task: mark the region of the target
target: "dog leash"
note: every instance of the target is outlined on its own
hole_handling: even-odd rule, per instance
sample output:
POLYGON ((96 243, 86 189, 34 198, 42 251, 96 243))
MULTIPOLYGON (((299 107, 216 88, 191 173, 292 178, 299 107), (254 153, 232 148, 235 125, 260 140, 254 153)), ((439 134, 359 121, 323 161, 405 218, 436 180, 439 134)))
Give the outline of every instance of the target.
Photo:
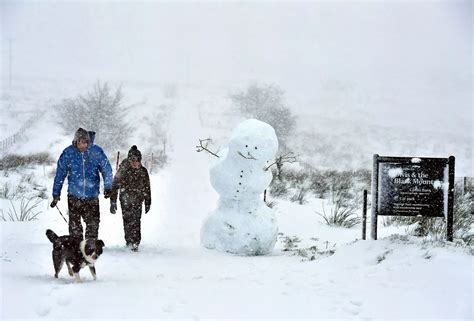
POLYGON ((65 218, 60 210, 57 205, 55 206, 56 208, 59 212, 62 217, 67 224, 68 224, 68 222, 65 218))

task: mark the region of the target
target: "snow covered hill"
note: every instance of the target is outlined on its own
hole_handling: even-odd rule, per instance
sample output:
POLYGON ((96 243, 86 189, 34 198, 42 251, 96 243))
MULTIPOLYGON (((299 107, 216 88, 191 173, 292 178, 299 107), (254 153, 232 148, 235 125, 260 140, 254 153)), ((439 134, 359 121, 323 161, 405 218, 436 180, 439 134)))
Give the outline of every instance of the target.
MULTIPOLYGON (((277 199, 275 207, 281 235, 272 255, 257 257, 241 257, 202 249, 199 244, 199 233, 203 219, 216 205, 217 195, 210 185, 208 168, 213 156, 194 151, 199 138, 216 137, 217 146, 224 143, 238 119, 231 115, 225 122, 219 113, 229 115, 229 108, 215 109, 214 104, 224 95, 188 88, 182 90, 177 97, 166 100, 171 112, 168 122, 170 146, 169 165, 151 176, 153 197, 151 212, 142 217, 142 245, 139 253, 131 253, 124 248, 123 227, 120 211, 115 215, 109 214, 109 202, 100 196, 101 210, 100 236, 105 242, 105 251, 97 264, 98 281, 93 281, 87 269, 81 271, 84 282, 77 285, 64 269, 58 280, 54 279, 51 257, 51 245, 44 234, 48 227, 60 235, 67 233, 67 226, 56 210, 49 208, 47 200, 42 201, 38 220, 29 222, 0 222, 1 305, 0 320, 41 318, 47 320, 82 319, 139 319, 184 318, 193 319, 276 318, 349 319, 357 318, 404 319, 446 319, 469 320, 473 318, 473 261, 468 249, 440 242, 434 243, 406 236, 406 227, 385 227, 379 224, 379 241, 360 240, 360 224, 350 229, 326 226, 316 212, 321 212, 323 200, 311 198, 303 205, 277 199), (294 247, 290 249, 287 240, 293 240, 294 247), (214 114, 206 114, 206 110, 214 110, 214 114)), ((46 117, 28 134, 33 143, 18 145, 18 150, 49 150, 55 158, 71 139, 63 135, 51 117, 46 117)), ((159 88, 148 88, 148 106, 133 114, 131 121, 140 122, 156 106, 165 101, 159 88)), ((33 171, 39 184, 47 188, 46 194, 50 195, 52 166, 23 168, 23 175, 33 171)), ((134 136, 146 145, 154 143, 141 137, 147 133, 143 129, 134 136)), ((11 204, 3 200, 0 207, 7 211, 11 204)), ((58 205, 66 213, 66 202, 64 198, 58 205)))

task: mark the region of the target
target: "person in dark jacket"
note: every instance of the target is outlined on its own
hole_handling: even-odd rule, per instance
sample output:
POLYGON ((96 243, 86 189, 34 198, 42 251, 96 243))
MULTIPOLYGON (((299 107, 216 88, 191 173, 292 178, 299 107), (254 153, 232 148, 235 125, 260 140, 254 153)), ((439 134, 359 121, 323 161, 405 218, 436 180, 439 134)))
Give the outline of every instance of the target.
POLYGON ((72 145, 64 149, 57 163, 56 173, 52 192, 53 200, 50 206, 55 207, 60 199, 61 192, 64 182, 67 176, 68 183, 69 236, 84 239, 81 217, 84 221, 86 226, 85 239, 97 239, 100 221, 99 202, 98 196, 100 191, 100 172, 104 182, 104 198, 110 197, 111 193, 113 177, 110 163, 102 148, 94 144, 95 132, 87 131, 80 127, 75 133, 72 145))
POLYGON ((149 212, 151 204, 151 196, 149 176, 146 168, 142 166, 141 161, 142 157, 141 153, 134 144, 128 152, 128 157, 121 164, 118 171, 115 176, 113 181, 110 204, 110 212, 115 215, 117 208, 117 196, 120 191, 120 201, 122 212, 126 245, 133 251, 137 251, 141 240, 141 224, 142 204, 145 203, 145 214, 149 212))

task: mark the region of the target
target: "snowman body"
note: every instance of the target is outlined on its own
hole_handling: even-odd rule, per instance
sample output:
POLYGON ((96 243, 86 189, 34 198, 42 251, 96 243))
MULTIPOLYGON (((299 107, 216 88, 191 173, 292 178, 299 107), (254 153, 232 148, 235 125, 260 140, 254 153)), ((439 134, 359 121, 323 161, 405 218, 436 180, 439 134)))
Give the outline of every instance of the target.
POLYGON ((278 142, 274 130, 270 125, 254 119, 250 119, 243 122, 235 129, 229 141, 228 148, 223 151, 217 161, 211 168, 210 172, 211 184, 220 196, 216 209, 211 213, 204 223, 201 230, 201 243, 208 248, 241 255, 261 255, 271 253, 277 238, 278 228, 274 211, 263 202, 261 195, 269 185, 272 179, 271 171, 265 169, 273 159, 278 148, 278 142))

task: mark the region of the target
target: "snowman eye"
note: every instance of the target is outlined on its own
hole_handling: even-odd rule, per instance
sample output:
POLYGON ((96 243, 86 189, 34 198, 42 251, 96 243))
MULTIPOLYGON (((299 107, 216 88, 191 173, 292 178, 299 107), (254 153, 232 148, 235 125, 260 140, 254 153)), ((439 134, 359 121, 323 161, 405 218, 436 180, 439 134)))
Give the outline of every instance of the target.
POLYGON ((257 150, 257 147, 255 147, 255 150, 257 150))
POLYGON ((249 145, 244 146, 247 148, 248 146, 249 145))

